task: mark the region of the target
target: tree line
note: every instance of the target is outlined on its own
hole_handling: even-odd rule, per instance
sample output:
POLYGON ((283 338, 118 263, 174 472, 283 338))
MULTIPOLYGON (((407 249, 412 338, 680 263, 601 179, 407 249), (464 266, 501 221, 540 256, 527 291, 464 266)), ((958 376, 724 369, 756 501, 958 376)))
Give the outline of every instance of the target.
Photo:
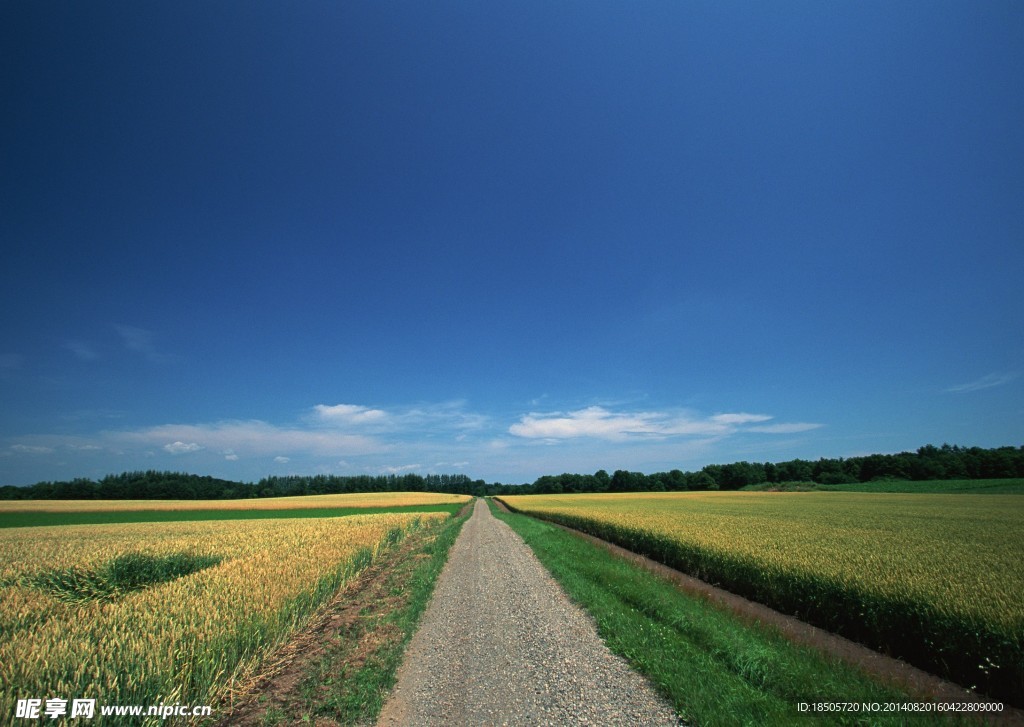
POLYGON ((465 475, 434 474, 428 475, 409 474, 378 476, 335 476, 331 475, 267 477, 255 483, 244 483, 185 473, 148 470, 112 474, 95 481, 87 478, 78 478, 68 481, 46 481, 24 487, 0 486, 0 499, 197 499, 202 500, 235 499, 324 494, 402 491, 422 491, 485 495, 485 483, 481 480, 474 481, 465 475))
POLYGON ((813 482, 819 484, 845 484, 878 480, 919 480, 1024 478, 1024 446, 986 449, 943 444, 940 448, 929 444, 913 452, 845 458, 822 458, 816 461, 797 459, 781 462, 739 462, 707 465, 698 471, 685 472, 678 469, 650 474, 618 470, 610 475, 603 469, 593 474, 544 475, 531 484, 512 485, 474 480, 463 474, 420 474, 337 476, 333 475, 266 477, 255 483, 244 483, 191 474, 148 470, 109 475, 97 481, 81 477, 70 481, 41 482, 31 486, 0 486, 0 499, 232 499, 324 494, 402 491, 425 491, 475 495, 549 493, 699 490, 733 490, 762 483, 813 482))
POLYGON ((618 470, 610 475, 603 469, 591 475, 577 474, 546 475, 527 486, 501 485, 493 488, 496 494, 702 490, 732 490, 764 483, 809 482, 820 484, 848 484, 881 480, 912 480, 990 479, 1024 477, 1024 447, 970 448, 946 444, 939 447, 927 444, 916 451, 889 455, 879 454, 847 458, 822 458, 816 461, 797 459, 777 463, 740 461, 729 464, 710 464, 695 472, 684 472, 678 469, 650 474, 618 470))

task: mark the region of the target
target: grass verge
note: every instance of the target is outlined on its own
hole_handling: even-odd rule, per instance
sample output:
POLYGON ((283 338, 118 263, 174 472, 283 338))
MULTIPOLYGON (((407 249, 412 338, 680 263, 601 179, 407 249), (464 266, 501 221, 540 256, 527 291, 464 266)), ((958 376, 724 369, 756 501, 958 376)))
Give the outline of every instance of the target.
POLYGON ((393 554, 382 559, 380 565, 370 569, 358 590, 346 597, 329 616, 322 632, 314 634, 310 644, 303 644, 285 673, 277 675, 261 692, 252 696, 248 705, 230 718, 230 724, 244 727, 299 724, 334 725, 358 725, 373 724, 394 684, 405 650, 433 593, 434 585, 447 559, 448 553, 472 510, 466 507, 465 513, 434 528, 425 529, 405 539, 393 554))
MULTIPOLYGON (((830 712, 818 715, 797 710, 800 703, 834 702, 867 703, 913 702, 918 700, 894 687, 882 685, 846 664, 827 658, 812 649, 794 645, 774 630, 754 626, 700 599, 686 595, 665 580, 612 555, 604 549, 548 523, 521 515, 501 512, 490 502, 493 514, 507 523, 519 534, 574 601, 580 603, 595 619, 599 633, 612 651, 622 656, 661 691, 690 725, 870 724, 875 725, 908 724, 907 715, 857 712, 830 712)), ((943 716, 914 714, 912 724, 951 724, 943 716)))
POLYGON ((463 507, 463 503, 382 507, 346 507, 232 510, 224 509, 190 510, 133 510, 111 511, 59 512, 32 511, 0 513, 0 528, 95 524, 109 524, 126 523, 290 518, 314 518, 395 513, 446 512, 454 515, 463 507))

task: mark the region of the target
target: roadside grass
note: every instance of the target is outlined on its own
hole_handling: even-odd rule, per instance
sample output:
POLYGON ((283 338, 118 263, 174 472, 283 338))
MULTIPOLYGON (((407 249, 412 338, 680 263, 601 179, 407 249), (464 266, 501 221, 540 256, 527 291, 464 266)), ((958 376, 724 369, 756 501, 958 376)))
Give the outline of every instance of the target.
MULTIPOLYGON (((613 555, 602 548, 546 522, 501 511, 488 501, 494 515, 509 524, 524 540, 573 600, 581 604, 595 619, 600 634, 612 651, 624 657, 665 695, 688 724, 705 725, 869 724, 873 725, 908 724, 907 715, 879 713, 833 712, 818 715, 798 711, 798 703, 833 702, 905 702, 920 701, 893 686, 880 684, 858 670, 806 647, 796 646, 774 630, 753 625, 705 601, 683 593, 669 582, 613 555)), ((912 724, 952 724, 944 716, 915 714, 912 724)))
POLYGON ((57 511, 0 512, 0 528, 29 527, 91 524, 110 524, 129 523, 291 518, 315 518, 396 513, 423 513, 444 512, 454 515, 463 507, 464 503, 432 504, 380 507, 338 507, 316 508, 262 509, 129 510, 63 512, 57 511))
POLYGON ((472 510, 468 509, 466 515, 448 520, 441 526, 416 536, 413 547, 404 549, 389 561, 376 582, 364 592, 355 596, 358 613, 317 658, 303 668, 303 674, 284 705, 278 705, 274 713, 267 716, 272 724, 286 717, 288 724, 313 724, 324 718, 340 724, 373 724, 395 683, 397 670, 401 664, 406 646, 416 629, 453 544, 472 510))

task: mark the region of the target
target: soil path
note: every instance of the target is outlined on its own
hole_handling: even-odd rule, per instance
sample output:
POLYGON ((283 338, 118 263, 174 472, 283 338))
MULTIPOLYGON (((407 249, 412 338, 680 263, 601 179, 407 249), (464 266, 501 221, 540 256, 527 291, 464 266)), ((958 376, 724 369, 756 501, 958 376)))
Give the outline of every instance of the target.
POLYGON ((408 647, 396 686, 377 723, 389 727, 409 725, 563 725, 568 724, 677 725, 677 716, 648 683, 605 647, 588 615, 570 601, 517 534, 492 516, 482 498, 454 545, 419 630, 408 647))

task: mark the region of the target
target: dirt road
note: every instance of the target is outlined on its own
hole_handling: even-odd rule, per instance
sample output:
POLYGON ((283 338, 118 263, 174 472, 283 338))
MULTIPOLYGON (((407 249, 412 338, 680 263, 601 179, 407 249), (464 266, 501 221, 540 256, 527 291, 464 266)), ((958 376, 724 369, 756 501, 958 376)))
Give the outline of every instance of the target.
POLYGON ((520 538, 507 525, 495 519, 480 499, 450 554, 420 628, 407 650, 394 692, 383 710, 377 725, 389 727, 412 725, 678 725, 675 713, 645 681, 603 645, 590 618, 570 601, 520 538))

